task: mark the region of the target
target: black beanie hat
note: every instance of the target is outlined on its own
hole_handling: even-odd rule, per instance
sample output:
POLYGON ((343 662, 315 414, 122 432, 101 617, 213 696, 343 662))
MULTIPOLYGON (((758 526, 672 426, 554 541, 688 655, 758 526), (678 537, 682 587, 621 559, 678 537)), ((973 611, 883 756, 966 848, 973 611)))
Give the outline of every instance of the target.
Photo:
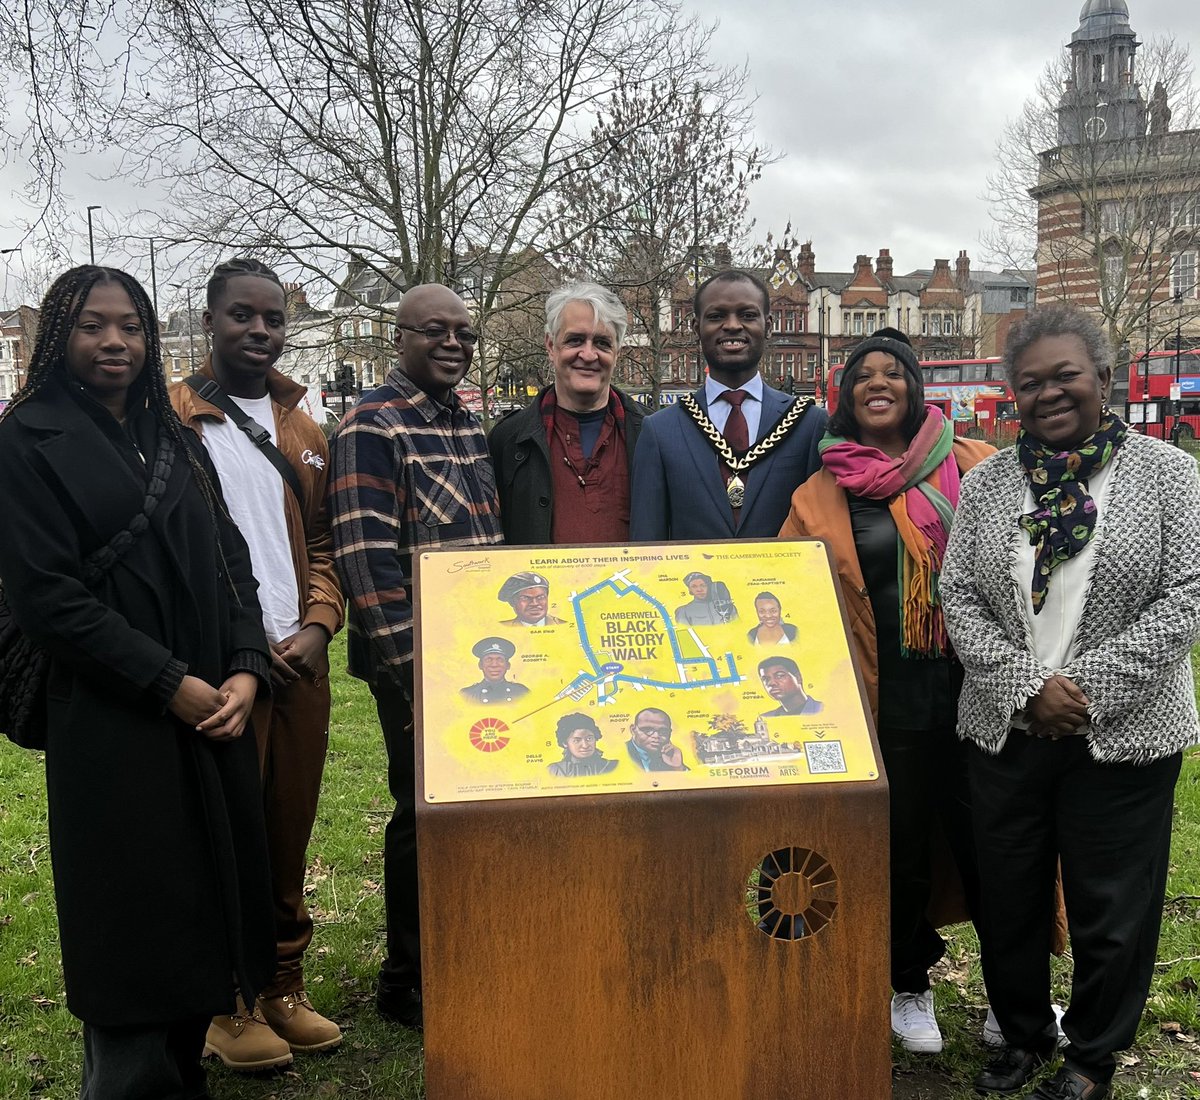
POLYGON ((845 366, 846 371, 872 351, 882 351, 894 357, 915 379, 923 388, 923 379, 917 357, 907 336, 896 328, 886 327, 877 330, 855 347, 846 361, 845 366))

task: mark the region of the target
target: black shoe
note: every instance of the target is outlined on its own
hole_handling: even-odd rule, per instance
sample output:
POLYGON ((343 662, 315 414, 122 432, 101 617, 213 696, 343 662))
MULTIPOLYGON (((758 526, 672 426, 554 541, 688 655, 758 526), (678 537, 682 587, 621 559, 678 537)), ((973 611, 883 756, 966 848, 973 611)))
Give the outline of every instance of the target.
POLYGON ((1093 1081, 1063 1065, 1051 1080, 1042 1082, 1030 1095, 1029 1100, 1102 1100, 1109 1095, 1108 1082, 1093 1081))
POLYGON ((376 1008, 380 1014, 405 1026, 420 1029, 423 1025, 423 1009, 420 989, 411 987, 388 985, 381 984, 377 987, 376 1008))
POLYGON ((1049 1060, 1049 1055, 1042 1054, 1013 1047, 1006 1047, 980 1070, 973 1081, 976 1091, 988 1093, 1012 1093, 1021 1089, 1039 1068, 1049 1060))

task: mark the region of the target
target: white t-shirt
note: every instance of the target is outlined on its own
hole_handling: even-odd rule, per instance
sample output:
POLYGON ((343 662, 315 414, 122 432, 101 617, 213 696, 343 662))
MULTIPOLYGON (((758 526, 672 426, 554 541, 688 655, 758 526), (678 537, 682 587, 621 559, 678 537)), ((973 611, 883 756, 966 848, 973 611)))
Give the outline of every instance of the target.
MULTIPOLYGON (((286 520, 284 496, 285 487, 281 475, 244 432, 228 418, 223 421, 205 420, 203 427, 203 441, 219 474, 226 504, 249 547, 253 573, 258 582, 265 632, 273 643, 295 634, 300 626, 300 598, 286 520)), ((276 425, 270 397, 247 399, 230 396, 232 401, 269 433, 272 443, 276 443, 276 425)))

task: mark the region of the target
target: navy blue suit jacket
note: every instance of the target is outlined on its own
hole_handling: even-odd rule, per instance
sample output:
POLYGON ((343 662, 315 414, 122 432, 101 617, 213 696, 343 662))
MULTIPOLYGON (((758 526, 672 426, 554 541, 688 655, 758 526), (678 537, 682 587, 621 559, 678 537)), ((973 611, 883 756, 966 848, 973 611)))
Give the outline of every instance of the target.
MULTIPOLYGON (((777 536, 788 513, 792 492, 821 466, 817 446, 825 430, 827 415, 815 405, 806 411, 784 440, 742 476, 747 491, 736 530, 717 454, 682 405, 673 405, 645 419, 634 457, 631 484, 630 540, 634 541, 711 540, 733 538, 768 538, 777 536)), ((757 443, 773 430, 793 401, 791 396, 764 385, 757 443)), ((708 411, 703 386, 694 395, 701 407, 708 411)))

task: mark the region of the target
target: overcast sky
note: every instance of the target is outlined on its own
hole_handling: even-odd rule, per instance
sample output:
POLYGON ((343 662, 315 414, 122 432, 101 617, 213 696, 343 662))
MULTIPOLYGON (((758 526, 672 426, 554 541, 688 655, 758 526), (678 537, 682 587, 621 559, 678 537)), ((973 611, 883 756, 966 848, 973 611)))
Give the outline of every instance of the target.
MULTIPOLYGON (((778 237, 790 218, 799 239, 812 238, 819 270, 850 270, 856 255, 890 247, 898 275, 967 249, 977 270, 983 257, 981 239, 989 224, 984 192, 1004 126, 1031 93, 1044 64, 1062 50, 1077 26, 1083 0, 807 0, 741 0, 683 0, 703 20, 721 20, 710 44, 713 59, 735 65, 746 62, 757 101, 759 139, 783 156, 751 190, 751 211, 759 240, 771 229, 778 237)), ((86 258, 85 205, 100 202, 99 224, 118 231, 124 214, 147 200, 129 183, 89 178, 87 162, 75 162, 69 184, 81 213, 76 258, 86 258)), ((1142 41, 1170 33, 1200 55, 1200 2, 1196 0, 1129 0, 1131 24, 1142 41)), ((0 165, 0 249, 17 244, 13 206, 3 201, 20 178, 18 165, 0 165)), ((11 304, 13 276, 22 256, 0 257, 0 304, 11 304)))
MULTIPOLYGON (((1078 24, 1083 0, 808 0, 807 4, 788 0, 685 0, 701 16, 722 21, 711 45, 714 58, 747 62, 758 99, 757 126, 762 140, 786 157, 768 168, 751 193, 751 211, 759 237, 769 228, 777 237, 790 218, 798 239, 812 238, 819 271, 850 271, 856 255, 891 248, 896 274, 932 266, 934 258, 955 258, 965 248, 978 269, 989 218, 983 195, 1003 128, 1030 95, 1045 64, 1065 47, 1078 24)), ((1194 62, 1200 52, 1200 0, 1128 0, 1131 26, 1142 42, 1169 33, 1190 47, 1194 62)))

